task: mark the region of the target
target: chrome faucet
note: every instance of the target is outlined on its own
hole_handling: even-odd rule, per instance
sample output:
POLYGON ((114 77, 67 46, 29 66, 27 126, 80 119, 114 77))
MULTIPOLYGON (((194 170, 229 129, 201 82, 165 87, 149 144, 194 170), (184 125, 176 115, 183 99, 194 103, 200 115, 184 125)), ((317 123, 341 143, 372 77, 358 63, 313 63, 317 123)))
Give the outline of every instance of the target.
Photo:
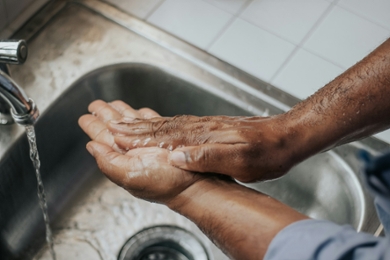
POLYGON ((0 40, 0 125, 11 124, 15 122, 21 125, 33 125, 36 121, 39 115, 39 112, 33 100, 29 98, 21 88, 11 79, 7 64, 23 64, 27 57, 28 51, 26 42, 23 40, 0 40))

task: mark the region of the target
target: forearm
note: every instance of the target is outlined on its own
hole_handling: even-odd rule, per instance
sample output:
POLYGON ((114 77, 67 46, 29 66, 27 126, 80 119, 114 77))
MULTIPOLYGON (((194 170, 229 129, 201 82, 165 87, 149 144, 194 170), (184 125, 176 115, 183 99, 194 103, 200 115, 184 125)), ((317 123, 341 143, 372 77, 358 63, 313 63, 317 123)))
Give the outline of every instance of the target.
POLYGON ((233 182, 228 182, 217 179, 208 178, 198 182, 187 189, 168 205, 172 209, 192 220, 211 240, 227 254, 234 259, 262 259, 271 241, 279 231, 291 223, 307 218, 307 217, 270 197, 237 184, 233 182))
MULTIPOLYGON (((288 112, 280 117, 284 122, 290 131, 290 136, 294 136, 294 138, 301 143, 295 147, 304 151, 300 156, 307 157, 313 154, 336 146, 345 143, 365 137, 390 127, 390 38, 376 49, 372 53, 328 84, 306 100, 297 105, 288 112)), ((296 154, 301 152, 295 151, 296 154)), ((301 160, 305 158, 298 158, 301 160)))

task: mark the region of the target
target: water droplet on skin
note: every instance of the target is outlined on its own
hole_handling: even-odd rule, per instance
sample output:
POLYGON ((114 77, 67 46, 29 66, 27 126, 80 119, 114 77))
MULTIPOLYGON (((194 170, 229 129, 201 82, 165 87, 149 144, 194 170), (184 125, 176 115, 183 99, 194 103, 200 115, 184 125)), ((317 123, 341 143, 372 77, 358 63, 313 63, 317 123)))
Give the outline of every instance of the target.
POLYGON ((162 148, 164 146, 164 142, 160 142, 158 145, 159 148, 162 148))
POLYGON ((144 140, 143 145, 144 146, 146 146, 149 142, 151 139, 152 138, 148 138, 144 140))
POLYGON ((92 112, 92 114, 91 112, 92 116, 97 116, 96 112, 92 112))
POLYGON ((133 147, 137 146, 137 144, 141 141, 138 139, 132 142, 133 147))
POLYGON ((356 114, 359 114, 360 112, 361 111, 357 111, 356 114))
POLYGON ((173 146, 171 145, 170 145, 166 148, 170 151, 174 150, 173 149, 173 146))
POLYGON ((128 151, 131 149, 128 147, 126 147, 125 150, 128 151))

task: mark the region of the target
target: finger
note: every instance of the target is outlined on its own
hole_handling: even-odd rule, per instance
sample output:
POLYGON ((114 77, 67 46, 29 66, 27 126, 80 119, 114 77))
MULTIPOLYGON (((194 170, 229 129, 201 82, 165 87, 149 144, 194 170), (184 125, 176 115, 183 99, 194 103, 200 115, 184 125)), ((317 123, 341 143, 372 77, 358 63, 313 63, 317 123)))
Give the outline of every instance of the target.
POLYGON ((117 100, 110 103, 110 105, 118 111, 122 116, 122 117, 133 118, 139 118, 143 116, 136 110, 129 105, 124 102, 120 100, 117 100))
POLYGON ((185 137, 181 138, 175 138, 171 135, 162 135, 157 137, 146 135, 129 134, 125 135, 115 135, 114 138, 115 143, 121 148, 125 150, 142 147, 154 147, 165 148, 172 151, 178 147, 188 146, 192 146, 204 144, 206 140, 207 143, 232 144, 243 144, 247 143, 245 139, 238 135, 236 130, 220 130, 209 133, 205 133, 194 136, 189 133, 185 137))
POLYGON ((171 151, 177 147, 184 146, 177 140, 171 140, 168 138, 153 139, 153 138, 134 135, 135 136, 114 136, 114 142, 122 149, 127 151, 133 149, 133 148, 148 147, 152 147, 165 148, 171 151))
POLYGON ((115 142, 114 143, 114 138, 112 134, 109 133, 106 126, 101 120, 94 116, 87 114, 89 115, 84 115, 80 117, 78 122, 80 126, 83 130, 91 139, 107 145, 116 151, 121 153, 125 153, 125 151, 119 148, 115 142))
POLYGON ((113 120, 108 122, 107 126, 110 131, 114 133, 117 133, 125 135, 148 135, 153 136, 153 132, 160 130, 168 120, 168 118, 159 117, 156 117, 145 120, 141 119, 122 118, 121 120, 113 120))
POLYGON ((126 184, 127 174, 129 168, 131 169, 134 164, 131 157, 115 152, 112 148, 104 144, 94 141, 92 141, 87 144, 87 150, 94 156, 101 171, 112 181, 118 185, 122 187, 126 184))
POLYGON ((106 122, 110 120, 117 120, 123 117, 122 116, 116 109, 115 109, 107 103, 101 100, 96 100, 89 105, 88 109, 92 114, 97 116, 98 118, 104 122, 106 122))
POLYGON ((170 164, 184 170, 199 172, 209 172, 225 174, 244 182, 250 180, 240 177, 241 173, 248 172, 252 166, 249 158, 245 158, 245 151, 248 147, 247 144, 236 144, 232 145, 222 144, 204 144, 197 146, 192 146, 183 148, 179 148, 170 153, 168 160, 170 164))
POLYGON ((113 143, 114 145, 114 139, 112 135, 108 132, 107 128, 103 122, 101 120, 94 116, 87 114, 88 115, 84 115, 79 118, 79 124, 80 126, 89 137, 93 140, 101 142, 106 144, 107 145, 112 146, 113 143))
POLYGON ((138 110, 142 118, 147 119, 153 118, 156 117, 161 117, 157 112, 149 108, 142 108, 138 110))

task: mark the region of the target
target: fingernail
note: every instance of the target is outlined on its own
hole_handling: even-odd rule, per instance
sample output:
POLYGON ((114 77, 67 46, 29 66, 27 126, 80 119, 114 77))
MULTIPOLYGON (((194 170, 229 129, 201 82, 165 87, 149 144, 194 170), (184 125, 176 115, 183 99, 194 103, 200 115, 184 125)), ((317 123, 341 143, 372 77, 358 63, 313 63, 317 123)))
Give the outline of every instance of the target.
POLYGON ((173 151, 170 155, 169 159, 170 164, 180 167, 185 166, 186 164, 186 157, 184 153, 180 151, 173 151))
POLYGON ((92 146, 91 144, 90 146, 89 142, 86 147, 86 148, 91 155, 94 156, 94 150, 92 146))

